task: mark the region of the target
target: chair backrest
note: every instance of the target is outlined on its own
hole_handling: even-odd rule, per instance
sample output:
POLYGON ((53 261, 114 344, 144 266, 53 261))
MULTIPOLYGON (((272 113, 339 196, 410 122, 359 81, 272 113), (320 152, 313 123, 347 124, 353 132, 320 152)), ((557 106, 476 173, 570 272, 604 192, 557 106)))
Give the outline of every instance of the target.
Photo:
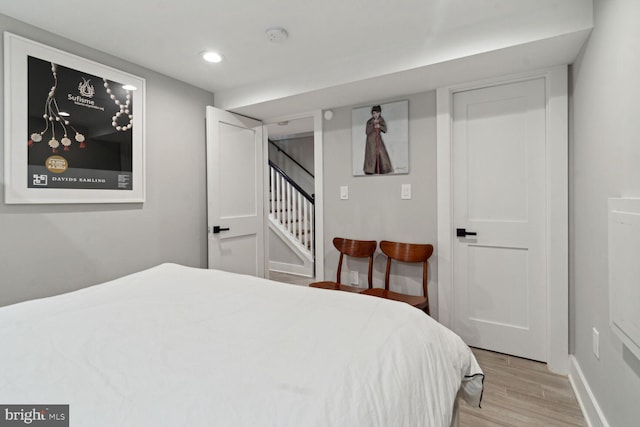
POLYGON ((356 240, 337 237, 333 239, 333 244, 340 253, 337 271, 337 277, 336 282, 341 284, 341 272, 344 255, 357 258, 369 258, 368 269, 368 287, 372 289, 373 256, 377 247, 377 242, 374 240, 356 240))
POLYGON ((411 263, 417 263, 419 262, 423 264, 423 296, 428 298, 427 282, 428 264, 428 260, 433 252, 433 245, 429 244, 416 244, 385 241, 381 241, 380 244, 381 251, 387 256, 387 260, 385 276, 385 289, 389 291, 390 271, 392 260, 411 263))

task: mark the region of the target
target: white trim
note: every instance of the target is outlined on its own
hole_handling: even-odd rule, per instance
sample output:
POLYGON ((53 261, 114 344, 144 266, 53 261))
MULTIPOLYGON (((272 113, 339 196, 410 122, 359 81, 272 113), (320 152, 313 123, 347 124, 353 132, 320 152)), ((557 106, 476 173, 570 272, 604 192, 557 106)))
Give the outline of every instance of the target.
POLYGON ((315 281, 324 281, 324 255, 325 251, 324 242, 324 196, 323 184, 324 180, 323 175, 323 118, 322 111, 318 110, 313 113, 314 121, 314 172, 315 194, 315 213, 316 211, 315 222, 315 281))
POLYGON ((453 271, 452 256, 453 227, 452 220, 451 136, 452 118, 452 96, 457 92, 536 78, 545 78, 547 94, 547 137, 546 182, 547 204, 546 208, 547 284, 547 363, 550 370, 565 375, 568 371, 569 339, 568 306, 568 120, 567 65, 554 68, 442 88, 437 89, 437 157, 438 273, 438 321, 451 329, 454 317, 453 309, 454 291, 452 284, 453 271))
POLYGON ((280 224, 276 223, 272 219, 268 219, 269 229, 275 236, 279 238, 300 261, 301 265, 277 262, 269 260, 268 263, 268 269, 278 271, 313 277, 314 273, 314 261, 311 253, 296 241, 292 241, 287 235, 280 224))
POLYGON ((264 267, 264 278, 269 278, 270 262, 269 260, 270 256, 269 231, 269 209, 270 203, 269 199, 270 195, 270 191, 269 187, 270 181, 270 169, 268 166, 269 157, 268 152, 268 130, 264 121, 262 123, 262 130, 263 140, 262 144, 263 152, 263 219, 262 217, 263 224, 263 228, 265 231, 263 242, 263 249, 264 257, 263 261, 264 267))
POLYGON ((453 276, 452 255, 452 232, 453 228, 452 221, 451 197, 452 189, 451 164, 452 102, 453 88, 439 88, 436 93, 437 115, 436 121, 437 127, 437 220, 438 227, 437 234, 438 295, 438 312, 435 316, 440 323, 451 329, 453 325, 453 306, 454 291, 451 285, 453 276))
POLYGON ((560 66, 546 72, 547 90, 547 181, 546 185, 547 199, 547 262, 548 356, 547 364, 551 371, 563 374, 568 373, 569 337, 569 260, 569 229, 568 218, 569 214, 568 173, 569 160, 568 155, 568 66, 560 66))
POLYGON ((582 412, 589 427, 610 427, 584 375, 576 358, 572 354, 569 357, 569 373, 568 378, 573 389, 582 412))
POLYGON ((278 262, 274 261, 269 261, 269 271, 279 272, 284 273, 292 274, 304 277, 312 277, 312 274, 310 274, 306 265, 299 265, 287 263, 278 262))
MULTIPOLYGON (((264 121, 264 125, 293 120, 303 118, 313 117, 314 121, 314 166, 315 218, 315 278, 318 282, 324 280, 324 226, 323 203, 323 143, 322 110, 316 110, 311 112, 307 112, 272 118, 264 121)), ((265 192, 265 201, 268 197, 268 186, 265 192)), ((268 221, 268 211, 265 215, 265 221, 268 221)), ((265 158, 268 163, 268 154, 265 158)), ((268 259, 268 247, 267 249, 267 261, 268 259)), ((267 201, 264 206, 268 206, 267 201)), ((268 183, 268 177, 266 181, 268 183)))

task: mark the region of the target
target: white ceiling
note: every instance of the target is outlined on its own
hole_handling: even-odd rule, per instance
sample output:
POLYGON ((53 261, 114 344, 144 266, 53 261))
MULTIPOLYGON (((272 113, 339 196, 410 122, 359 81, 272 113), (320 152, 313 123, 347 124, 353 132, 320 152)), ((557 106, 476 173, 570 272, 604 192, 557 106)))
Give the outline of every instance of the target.
POLYGON ((0 13, 215 93, 216 106, 263 119, 274 118, 300 112, 373 101, 435 88, 439 85, 480 78, 489 73, 510 73, 573 61, 592 27, 592 0, 243 0, 112 0, 108 2, 85 0, 46 1, 36 0, 0 0, 0 13), (285 27, 290 38, 282 43, 269 42, 264 32, 270 27, 285 27), (220 64, 205 64, 198 55, 206 49, 217 49, 226 59, 220 64))

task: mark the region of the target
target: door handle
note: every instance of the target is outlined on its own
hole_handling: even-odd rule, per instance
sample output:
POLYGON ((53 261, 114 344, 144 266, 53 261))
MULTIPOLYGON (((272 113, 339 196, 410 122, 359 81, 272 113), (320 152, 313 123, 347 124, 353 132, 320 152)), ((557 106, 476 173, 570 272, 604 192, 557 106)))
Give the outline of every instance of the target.
POLYGON ((459 237, 465 237, 469 235, 470 235, 474 236, 478 234, 475 232, 469 232, 464 228, 457 228, 456 231, 456 236, 459 237))
POLYGON ((227 231, 231 229, 229 228, 220 228, 222 227, 215 225, 217 226, 213 226, 213 233, 216 234, 222 231, 227 231))

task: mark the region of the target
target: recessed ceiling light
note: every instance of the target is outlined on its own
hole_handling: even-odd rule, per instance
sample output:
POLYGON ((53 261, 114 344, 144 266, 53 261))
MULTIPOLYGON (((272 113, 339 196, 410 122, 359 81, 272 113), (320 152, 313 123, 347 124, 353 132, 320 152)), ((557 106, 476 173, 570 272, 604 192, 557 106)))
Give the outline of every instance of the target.
POLYGON ((205 61, 213 63, 217 63, 221 62, 223 58, 222 57, 219 53, 212 51, 208 51, 203 53, 202 52, 202 57, 205 61))

